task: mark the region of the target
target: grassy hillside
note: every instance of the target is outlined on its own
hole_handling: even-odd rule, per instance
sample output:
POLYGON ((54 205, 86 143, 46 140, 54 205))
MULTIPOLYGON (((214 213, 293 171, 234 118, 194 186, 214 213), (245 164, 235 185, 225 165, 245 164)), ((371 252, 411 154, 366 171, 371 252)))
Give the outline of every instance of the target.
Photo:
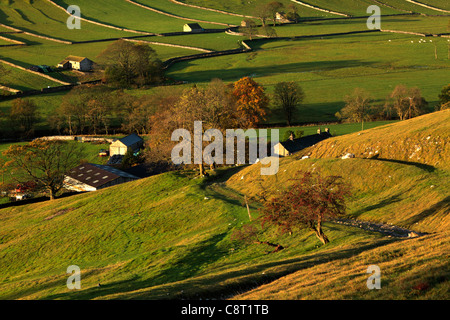
POLYGON ((415 228, 427 232, 447 229, 449 222, 448 215, 449 164, 450 150, 448 146, 450 111, 446 110, 405 121, 378 127, 357 133, 327 139, 293 156, 281 160, 278 175, 260 178, 258 165, 246 168, 227 181, 228 186, 245 194, 255 196, 262 192, 274 192, 289 183, 298 171, 318 170, 324 173, 341 175, 352 186, 354 200, 349 207, 349 214, 355 217, 380 222, 388 222, 409 228, 415 228), (340 159, 346 153, 354 153, 355 159, 340 159), (310 159, 301 159, 307 155, 310 159))
MULTIPOLYGON (((279 175, 262 179, 257 165, 223 169, 206 179, 196 178, 195 172, 168 173, 95 192, 58 200, 0 210, 0 297, 4 299, 115 299, 218 298, 338 298, 369 299, 378 298, 411 299, 448 297, 448 198, 449 182, 447 166, 383 159, 374 160, 359 158, 340 161, 331 154, 301 161, 297 156, 281 159, 279 175), (325 224, 325 231, 332 242, 324 247, 309 231, 296 232, 292 235, 277 236, 274 230, 267 230, 264 237, 282 244, 287 248, 276 254, 267 254, 264 247, 231 241, 230 234, 249 219, 243 203, 243 195, 255 196, 263 190, 269 192, 281 189, 298 170, 314 169, 342 175, 353 185, 353 197, 349 203, 348 215, 359 219, 391 223, 431 234, 416 239, 402 240, 348 226, 331 223, 325 224), (370 264, 379 264, 383 269, 383 290, 369 292, 365 286, 367 277, 365 271, 370 264), (66 267, 76 264, 82 269, 82 290, 71 291, 66 288, 66 267), (416 285, 427 282, 427 290, 415 290, 416 285)), ((449 111, 444 111, 404 122, 367 130, 362 133, 333 138, 324 142, 340 141, 342 148, 346 138, 351 145, 358 136, 360 145, 376 135, 389 149, 388 131, 401 139, 406 126, 419 137, 448 130, 449 111)), ((434 162, 439 153, 448 153, 448 149, 430 149, 429 161, 434 162)), ((251 202, 252 215, 257 215, 258 202, 251 202)), ((307 152, 321 148, 319 144, 307 152)))

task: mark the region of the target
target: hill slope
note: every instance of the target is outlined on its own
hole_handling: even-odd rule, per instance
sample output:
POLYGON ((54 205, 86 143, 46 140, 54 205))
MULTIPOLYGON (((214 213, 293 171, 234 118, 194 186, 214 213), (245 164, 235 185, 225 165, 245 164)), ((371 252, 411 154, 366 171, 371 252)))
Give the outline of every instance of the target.
POLYGON ((271 193, 282 188, 293 178, 298 171, 320 170, 326 174, 341 175, 353 188, 353 199, 349 207, 349 214, 360 219, 366 219, 379 222, 387 222, 432 233, 435 229, 444 230, 448 228, 449 196, 449 179, 450 147, 449 143, 450 121, 450 110, 429 114, 406 121, 387 125, 351 134, 330 138, 287 158, 281 159, 279 172, 276 176, 261 178, 259 165, 248 167, 229 179, 228 186, 247 195, 255 196, 262 192, 271 193), (355 154, 355 159, 340 159, 348 153, 355 154))
MULTIPOLYGON (((220 170, 208 179, 195 178, 194 172, 168 173, 98 191, 53 201, 0 210, 0 299, 144 299, 189 298, 281 298, 273 292, 286 292, 285 298, 308 298, 323 297, 360 299, 383 298, 439 298, 448 293, 448 259, 449 227, 448 172, 440 159, 440 167, 391 159, 380 160, 358 158, 343 160, 321 153, 324 158, 300 160, 299 156, 282 159, 278 175, 261 179, 258 165, 220 170), (261 191, 272 192, 283 187, 296 171, 317 168, 326 173, 339 173, 352 183, 354 196, 349 203, 349 217, 396 224, 432 234, 413 239, 398 239, 357 228, 331 223, 325 225, 324 230, 332 242, 324 246, 308 231, 300 231, 291 235, 279 236, 271 229, 263 237, 282 243, 285 249, 275 254, 266 254, 266 247, 235 242, 230 239, 231 232, 249 220, 243 201, 243 194, 255 196, 261 191), (380 264, 386 272, 385 290, 375 293, 365 289, 366 269, 369 264, 380 264), (66 268, 71 265, 79 265, 82 273, 82 290, 71 291, 66 286, 66 268), (414 292, 417 281, 427 282, 427 291, 414 292), (336 289, 338 285, 349 282, 345 289, 336 289), (324 272, 330 276, 322 287, 324 272)), ((397 138, 405 130, 404 123, 366 130, 360 135, 350 135, 330 139, 326 144, 338 141, 341 149, 347 151, 346 139, 362 146, 366 138, 378 135, 383 148, 387 147, 388 131, 397 138)), ((432 133, 435 128, 427 128, 431 123, 448 132, 448 112, 439 112, 409 121, 409 129, 418 131, 418 138, 432 133)), ((312 154, 323 147, 319 144, 303 152, 312 154)), ((251 202, 252 215, 257 215, 258 202, 251 202)), ((436 163, 436 157, 430 154, 428 163, 436 163)))

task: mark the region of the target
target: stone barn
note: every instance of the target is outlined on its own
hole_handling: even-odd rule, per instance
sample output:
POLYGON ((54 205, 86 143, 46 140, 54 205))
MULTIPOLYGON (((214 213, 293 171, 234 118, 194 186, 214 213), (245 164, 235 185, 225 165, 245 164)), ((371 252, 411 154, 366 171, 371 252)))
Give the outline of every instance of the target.
POLYGON ((328 128, 323 133, 319 128, 317 134, 307 136, 295 139, 294 139, 293 135, 287 140, 283 142, 280 142, 274 146, 273 154, 277 155, 281 157, 289 156, 301 150, 314 145, 319 142, 328 138, 331 137, 328 128))
POLYGON ((119 140, 114 141, 110 146, 110 155, 111 157, 115 155, 120 155, 124 156, 128 151, 135 152, 142 148, 144 144, 144 143, 143 139, 136 134, 132 134, 123 138, 119 140))
POLYGON ((183 27, 183 31, 186 32, 190 32, 195 33, 204 32, 204 28, 203 28, 197 23, 188 23, 190 24, 185 24, 183 27))
POLYGON ((89 59, 85 57, 72 56, 68 56, 68 57, 57 65, 58 68, 65 69, 70 69, 77 70, 85 72, 90 71, 93 69, 94 62, 89 59))

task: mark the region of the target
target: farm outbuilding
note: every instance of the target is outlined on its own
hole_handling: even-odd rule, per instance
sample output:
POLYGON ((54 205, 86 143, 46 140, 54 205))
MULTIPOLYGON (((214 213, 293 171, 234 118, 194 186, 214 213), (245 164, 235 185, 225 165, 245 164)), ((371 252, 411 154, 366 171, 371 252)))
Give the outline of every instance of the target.
POLYGON ((127 136, 119 140, 114 141, 110 146, 110 155, 111 157, 115 155, 125 155, 128 151, 135 152, 139 150, 139 149, 143 147, 144 143, 143 139, 136 134, 132 134, 127 136))
POLYGON ((65 176, 64 183, 65 188, 70 190, 79 192, 94 191, 108 187, 140 179, 137 177, 112 167, 102 165, 86 163, 88 164, 83 164, 73 169, 65 176))
POLYGON ((191 23, 189 24, 185 24, 183 27, 183 31, 186 32, 194 32, 192 33, 198 32, 202 32, 205 30, 197 23, 191 23))
POLYGON ((312 146, 321 141, 332 136, 327 128, 325 132, 321 132, 319 128, 317 135, 316 134, 294 139, 293 135, 286 141, 280 142, 274 146, 273 154, 277 155, 281 157, 289 156, 308 147, 312 146))
POLYGON ((58 68, 65 69, 72 69, 86 72, 87 71, 91 71, 93 68, 94 62, 89 59, 85 57, 72 56, 68 56, 68 57, 57 65, 58 68))

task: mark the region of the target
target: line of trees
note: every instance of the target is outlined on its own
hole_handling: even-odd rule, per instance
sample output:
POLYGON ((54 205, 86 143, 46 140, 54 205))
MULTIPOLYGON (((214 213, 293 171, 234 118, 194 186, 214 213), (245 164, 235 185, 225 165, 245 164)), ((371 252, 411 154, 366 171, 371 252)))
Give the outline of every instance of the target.
MULTIPOLYGON (((269 100, 262 86, 249 77, 245 77, 229 85, 218 79, 213 79, 204 89, 194 86, 178 92, 178 96, 174 96, 172 92, 165 96, 158 96, 153 115, 149 119, 149 148, 146 154, 146 159, 153 164, 170 164, 171 151, 174 145, 171 141, 171 136, 175 129, 185 129, 192 133, 194 132, 194 121, 203 121, 203 131, 210 129, 217 129, 223 132, 227 129, 234 128, 246 129, 255 127, 265 119, 268 113, 269 100)), ((200 174, 204 174, 203 165, 199 164, 200 174)))
MULTIPOLYGON (((345 107, 335 114, 338 119, 347 122, 360 122, 363 130, 365 121, 398 119, 403 120, 409 119, 430 112, 429 104, 422 95, 420 89, 416 87, 408 87, 404 85, 397 85, 391 93, 386 98, 382 104, 376 102, 372 95, 367 90, 360 88, 355 88, 353 92, 349 95, 345 96, 345 107)), ((440 103, 437 109, 448 108, 448 96, 449 86, 443 88, 441 94, 439 95, 440 103)))

